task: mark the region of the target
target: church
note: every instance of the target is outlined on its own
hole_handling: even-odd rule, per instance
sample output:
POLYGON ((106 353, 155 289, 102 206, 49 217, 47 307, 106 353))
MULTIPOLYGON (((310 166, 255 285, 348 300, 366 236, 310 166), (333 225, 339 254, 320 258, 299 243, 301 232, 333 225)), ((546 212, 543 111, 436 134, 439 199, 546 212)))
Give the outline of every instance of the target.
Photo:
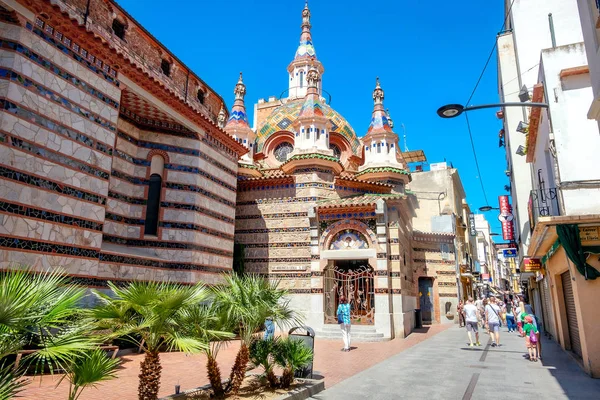
POLYGON ((384 107, 384 83, 374 79, 373 109, 363 111, 370 124, 366 132, 355 132, 346 119, 329 105, 323 87, 324 70, 313 45, 309 6, 303 8, 300 41, 294 57, 281 76, 290 85, 284 96, 258 100, 254 106, 254 123, 250 125, 245 102, 246 87, 241 73, 234 87, 234 103, 228 111, 224 99, 112 0, 0 0, 0 269, 26 267, 41 271, 59 269, 84 286, 105 289, 108 281, 159 280, 192 284, 199 281, 213 284, 235 267, 276 280, 290 292, 293 306, 305 316, 307 324, 325 336, 336 326, 335 311, 341 294, 350 300, 353 325, 363 325, 365 339, 381 340, 408 335, 415 326, 415 308, 427 309, 429 321, 450 322, 457 295, 455 256, 440 259, 441 248, 453 248, 454 235, 412 230, 419 207, 418 197, 410 191, 411 173, 408 163, 426 161, 422 151, 402 152, 392 121, 384 107))

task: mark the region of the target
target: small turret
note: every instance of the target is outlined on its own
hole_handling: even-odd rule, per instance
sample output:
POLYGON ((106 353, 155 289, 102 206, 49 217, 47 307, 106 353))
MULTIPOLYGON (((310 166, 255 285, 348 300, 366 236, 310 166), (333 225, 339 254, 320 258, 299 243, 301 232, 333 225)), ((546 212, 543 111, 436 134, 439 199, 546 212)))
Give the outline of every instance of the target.
POLYGON ((243 81, 242 73, 240 71, 239 79, 234 90, 235 100, 228 120, 224 128, 226 132, 232 136, 240 143, 249 149, 249 152, 242 156, 241 162, 252 163, 253 161, 255 134, 249 125, 244 101, 244 97, 246 93, 246 87, 243 81))

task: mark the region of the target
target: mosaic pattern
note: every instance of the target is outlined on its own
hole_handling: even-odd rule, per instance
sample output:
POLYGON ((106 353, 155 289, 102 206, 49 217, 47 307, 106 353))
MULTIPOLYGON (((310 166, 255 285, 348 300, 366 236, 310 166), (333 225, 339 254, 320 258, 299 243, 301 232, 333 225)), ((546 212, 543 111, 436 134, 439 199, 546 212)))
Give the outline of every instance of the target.
POLYGON ((220 214, 208 209, 195 205, 179 203, 169 202, 161 202, 161 208, 167 208, 187 210, 198 212, 214 218, 227 223, 232 224, 234 223, 234 219, 220 214))
POLYGON ((130 225, 144 225, 145 221, 146 220, 140 219, 127 217, 120 215, 107 212, 106 211, 105 216, 105 220, 116 221, 114 222, 124 223, 130 225))
POLYGON ((165 249, 173 249, 194 250, 229 257, 233 257, 233 252, 213 248, 190 243, 178 242, 169 242, 154 240, 131 239, 108 235, 103 235, 103 241, 110 243, 120 244, 121 245, 135 247, 160 248, 165 249))
POLYGON ((309 242, 294 242, 274 243, 254 243, 244 244, 244 248, 288 248, 305 247, 309 247, 311 243, 309 242))
POLYGON ((375 211, 370 212, 347 212, 331 214, 319 214, 319 220, 328 220, 348 218, 358 219, 373 218, 377 217, 375 211))
POLYGON ((389 123, 389 120, 386 114, 383 110, 376 110, 373 114, 367 133, 367 134, 372 133, 392 133, 393 131, 389 123))
POLYGON ((236 230, 235 233, 237 234, 244 234, 267 233, 279 233, 302 232, 306 232, 311 229, 308 227, 295 227, 291 228, 282 228, 262 229, 258 229, 236 230))
POLYGON ((289 203, 317 202, 318 198, 316 197, 288 197, 290 198, 276 199, 278 198, 263 199, 259 199, 237 203, 238 206, 248 205, 265 204, 289 203))
POLYGON ((181 190, 189 192, 194 192, 199 193, 222 204, 232 207, 235 207, 235 203, 204 189, 204 188, 194 185, 190 185, 170 182, 166 182, 165 187, 169 189, 177 190, 181 190))
POLYGON ((218 237, 229 240, 233 240, 234 236, 223 232, 208 228, 203 226, 190 223, 186 223, 165 221, 161 221, 158 225, 164 228, 174 229, 191 230, 195 231, 209 235, 218 237))
POLYGON ((91 230, 101 231, 103 226, 101 223, 96 222, 70 216, 33 208, 18 204, 15 204, 4 201, 0 201, 0 212, 16 215, 19 215, 24 217, 42 220, 54 223, 66 224, 91 230))
POLYGON ((106 201, 106 198, 102 196, 71 187, 48 180, 30 175, 23 172, 2 166, 0 166, 0 178, 7 179, 59 193, 77 199, 105 205, 106 201))
POLYGON ((290 263, 306 263, 310 262, 310 258, 245 258, 245 262, 252 263, 271 263, 275 262, 290 263))
POLYGON ((325 248, 325 241, 331 233, 335 231, 340 228, 345 229, 353 229, 358 231, 365 232, 368 234, 372 243, 377 243, 376 235, 366 224, 360 221, 347 219, 344 219, 339 221, 335 222, 328 226, 322 231, 320 240, 319 242, 320 248, 325 248))
POLYGON ((238 125, 248 126, 248 119, 246 114, 243 110, 239 109, 235 110, 232 110, 232 111, 228 120, 227 125, 228 127, 238 125))
POLYGON ((21 44, 4 39, 0 40, 0 48, 11 50, 23 55, 40 66, 66 80, 77 87, 81 90, 99 99, 113 108, 118 109, 119 103, 90 86, 85 82, 73 75, 60 68, 51 62, 21 44))
POLYGON ((295 58, 308 57, 316 57, 316 52, 313 44, 311 39, 308 39, 302 40, 302 38, 295 54, 295 58))
POLYGON ((194 132, 179 124, 165 113, 149 103, 127 90, 123 90, 121 100, 121 107, 120 112, 129 119, 134 121, 136 125, 141 125, 149 128, 163 130, 163 129, 182 132, 196 139, 199 137, 194 132))
POLYGON ((87 258, 98 259, 100 251, 91 249, 76 247, 72 245, 63 245, 56 243, 50 243, 4 236, 0 236, 0 248, 4 248, 20 250, 26 250, 47 253, 81 257, 87 258))
POLYGON ((315 94, 311 94, 306 96, 305 100, 302 105, 298 117, 305 117, 324 116, 323 105, 319 98, 319 96, 315 94))
POLYGON ((140 205, 145 205, 147 201, 145 200, 147 199, 136 198, 118 193, 113 191, 109 190, 108 197, 127 203, 131 204, 140 205))
POLYGON ((37 94, 66 108, 72 112, 77 114, 89 120, 98 124, 104 128, 111 131, 116 131, 116 126, 108 121, 84 109, 67 99, 37 83, 28 78, 8 69, 0 68, 0 79, 6 79, 20 84, 20 85, 37 94))
POLYGON ((336 250, 359 249, 368 249, 369 246, 366 240, 362 234, 356 231, 350 230, 347 230, 340 232, 333 238, 331 243, 329 247, 330 250, 336 250))
POLYGON ((334 185, 332 184, 317 182, 312 182, 310 183, 283 184, 277 185, 257 186, 243 187, 238 189, 239 192, 256 191, 273 190, 293 188, 317 188, 330 189, 330 190, 334 189, 334 185))
MULTIPOLYGON (((286 103, 274 109, 273 111, 258 128, 257 133, 257 152, 262 152, 265 141, 273 134, 281 130, 279 124, 286 119, 290 121, 295 121, 299 115, 305 99, 297 99, 286 103)), ((321 104, 321 109, 325 117, 332 123, 331 132, 339 133, 347 139, 354 153, 358 155, 361 145, 354 131, 347 121, 327 104, 321 104)), ((295 134, 296 130, 290 130, 295 134)))
POLYGON ((105 253, 100 253, 100 262, 139 266, 146 267, 150 267, 175 270, 193 270, 214 273, 222 273, 230 270, 230 268, 222 268, 192 263, 187 263, 167 262, 154 259, 142 258, 128 256, 124 256, 105 253))
MULTIPOLYGON (((119 130, 117 135, 121 138, 139 147, 150 149, 162 150, 175 153, 197 156, 210 163, 229 174, 233 176, 237 176, 237 172, 214 159, 201 151, 187 148, 151 142, 135 139, 124 132, 119 130)), ((135 159, 140 161, 134 161, 134 163, 141 165, 145 165, 144 162, 148 162, 147 160, 135 159)), ((174 165, 173 163, 168 165, 174 165)))
POLYGON ((117 75, 117 71, 112 68, 101 60, 97 58, 70 38, 64 36, 61 32, 56 30, 36 16, 35 27, 28 22, 26 28, 56 47, 64 53, 70 55, 72 58, 86 66, 94 72, 101 75, 109 82, 119 86, 119 81, 115 79, 117 75))
POLYGON ((71 158, 66 157, 60 153, 56 153, 40 146, 35 145, 23 140, 8 135, 0 131, 0 143, 5 143, 35 156, 39 156, 61 165, 67 166, 80 171, 97 177, 105 180, 109 180, 109 174, 101 170, 94 168, 89 165, 71 158))
POLYGON ((307 217, 309 213, 305 212, 296 212, 294 213, 283 213, 269 214, 247 215, 242 215, 236 216, 236 220, 259 219, 281 219, 288 218, 307 217))
POLYGON ((49 130, 69 139, 79 142, 93 149, 95 149, 109 155, 112 155, 112 148, 104 143, 96 142, 89 137, 64 126, 56 123, 34 112, 24 108, 4 99, 0 99, 0 109, 3 109, 12 114, 29 122, 35 123, 49 130))

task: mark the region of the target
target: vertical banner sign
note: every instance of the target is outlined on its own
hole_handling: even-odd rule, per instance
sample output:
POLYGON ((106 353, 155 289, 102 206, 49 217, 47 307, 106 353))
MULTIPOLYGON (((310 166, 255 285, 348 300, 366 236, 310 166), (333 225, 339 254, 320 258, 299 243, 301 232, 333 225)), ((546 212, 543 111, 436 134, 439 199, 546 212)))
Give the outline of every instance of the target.
POLYGON ((475 214, 471 213, 469 215, 469 227, 470 235, 472 236, 476 236, 477 234, 475 224, 475 220, 474 215, 475 214))
POLYGON ((514 217, 512 213, 512 208, 509 202, 509 198, 506 194, 499 197, 499 204, 500 214, 498 218, 502 225, 502 229, 503 239, 510 241, 514 240, 514 228, 513 221, 514 217))

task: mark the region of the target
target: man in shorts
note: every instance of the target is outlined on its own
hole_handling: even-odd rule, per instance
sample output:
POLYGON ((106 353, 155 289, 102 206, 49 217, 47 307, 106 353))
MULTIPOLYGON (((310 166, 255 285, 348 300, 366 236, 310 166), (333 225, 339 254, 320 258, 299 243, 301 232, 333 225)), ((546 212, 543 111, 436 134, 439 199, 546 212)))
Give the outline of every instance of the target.
POLYGON ((485 314, 489 329, 492 340, 492 347, 495 347, 501 343, 499 341, 500 337, 499 329, 500 327, 500 314, 501 310, 496 303, 496 297, 491 297, 488 304, 485 307, 485 314))
POLYGON ((470 344, 469 343, 469 347, 473 347, 474 345, 472 338, 472 332, 475 332, 476 344, 477 346, 481 346, 479 341, 478 320, 478 311, 477 307, 473 303, 473 298, 469 297, 466 305, 464 306, 463 311, 465 315, 465 319, 466 327, 470 344))

